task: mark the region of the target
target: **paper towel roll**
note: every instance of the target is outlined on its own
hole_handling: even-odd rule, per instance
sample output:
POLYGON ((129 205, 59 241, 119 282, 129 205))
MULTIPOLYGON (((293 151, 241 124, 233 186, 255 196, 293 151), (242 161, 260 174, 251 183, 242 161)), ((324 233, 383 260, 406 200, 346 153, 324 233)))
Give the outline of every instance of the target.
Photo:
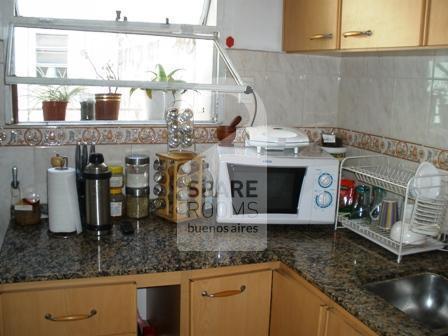
POLYGON ((49 230, 54 233, 69 233, 74 232, 81 233, 82 231, 76 185, 76 176, 74 168, 59 169, 57 168, 48 168, 47 173, 48 212, 49 220, 49 230))

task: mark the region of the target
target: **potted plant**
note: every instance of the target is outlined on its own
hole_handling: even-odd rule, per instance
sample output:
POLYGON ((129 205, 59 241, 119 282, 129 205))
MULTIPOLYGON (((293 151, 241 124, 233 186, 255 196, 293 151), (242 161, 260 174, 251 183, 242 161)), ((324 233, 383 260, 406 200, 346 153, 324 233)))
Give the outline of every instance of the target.
MULTIPOLYGON (((107 93, 101 93, 95 94, 95 120, 117 120, 119 114, 121 98, 121 94, 117 93, 118 87, 115 87, 114 90, 110 86, 107 93)), ((97 77, 104 80, 119 80, 118 71, 114 71, 112 63, 108 61, 101 69, 103 73, 99 72, 87 52, 84 50, 80 52, 85 57, 92 67, 97 77)))
MULTIPOLYGON (((176 90, 170 90, 171 94, 167 96, 167 90, 155 90, 147 88, 131 88, 130 95, 132 95, 135 91, 139 89, 144 91, 147 97, 146 104, 146 110, 148 115, 148 119, 156 120, 160 120, 164 119, 164 113, 167 107, 173 103, 176 98, 176 90)), ((161 64, 157 64, 155 71, 150 71, 154 76, 151 81, 156 82, 186 83, 182 80, 175 79, 174 76, 177 72, 183 69, 175 69, 168 73, 167 73, 165 69, 161 64)), ((183 93, 187 90, 183 90, 182 93, 183 93)))
POLYGON ((77 87, 70 89, 65 86, 49 86, 37 93, 37 98, 42 102, 42 106, 44 121, 61 121, 65 120, 66 112, 67 105, 71 98, 81 92, 83 88, 77 87))

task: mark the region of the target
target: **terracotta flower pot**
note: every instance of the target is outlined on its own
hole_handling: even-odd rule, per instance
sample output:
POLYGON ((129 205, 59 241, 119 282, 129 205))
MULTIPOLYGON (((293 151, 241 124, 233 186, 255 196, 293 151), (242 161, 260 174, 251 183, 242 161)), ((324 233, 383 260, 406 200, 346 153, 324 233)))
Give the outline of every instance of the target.
POLYGON ((64 121, 65 119, 66 114, 66 110, 68 102, 58 101, 43 101, 42 103, 42 107, 44 119, 44 121, 64 121))
POLYGON ((118 118, 120 108, 121 94, 109 93, 104 94, 95 94, 95 120, 117 120, 118 118))

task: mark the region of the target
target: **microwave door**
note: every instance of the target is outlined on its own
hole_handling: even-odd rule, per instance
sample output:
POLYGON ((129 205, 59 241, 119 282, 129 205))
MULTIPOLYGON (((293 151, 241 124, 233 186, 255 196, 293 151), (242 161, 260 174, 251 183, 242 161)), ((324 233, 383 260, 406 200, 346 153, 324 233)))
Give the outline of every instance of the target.
POLYGON ((228 171, 230 180, 233 212, 233 215, 282 214, 298 215, 298 206, 303 183, 307 169, 303 167, 266 167, 232 164, 228 163, 228 171))

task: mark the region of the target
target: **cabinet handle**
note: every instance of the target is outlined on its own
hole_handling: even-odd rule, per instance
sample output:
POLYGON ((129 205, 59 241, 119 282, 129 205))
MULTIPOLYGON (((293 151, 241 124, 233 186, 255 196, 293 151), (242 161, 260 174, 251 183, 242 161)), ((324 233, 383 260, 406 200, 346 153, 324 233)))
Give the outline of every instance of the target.
POLYGON ((50 321, 57 322, 76 321, 89 319, 90 318, 97 314, 97 311, 94 309, 92 309, 89 314, 79 314, 75 315, 59 316, 53 316, 49 313, 45 314, 45 319, 50 321))
POLYGON ((322 34, 317 34, 310 37, 310 40, 318 40, 327 39, 331 39, 333 38, 333 34, 331 33, 326 33, 322 34))
POLYGON ((362 37, 374 35, 372 34, 374 33, 370 30, 366 30, 368 31, 351 31, 343 33, 343 37, 345 38, 350 37, 362 37))
POLYGON ((200 294, 204 297, 215 298, 232 296, 240 294, 244 292, 246 288, 246 286, 244 285, 242 285, 239 290, 228 290, 220 292, 210 294, 206 291, 204 291, 200 294))

